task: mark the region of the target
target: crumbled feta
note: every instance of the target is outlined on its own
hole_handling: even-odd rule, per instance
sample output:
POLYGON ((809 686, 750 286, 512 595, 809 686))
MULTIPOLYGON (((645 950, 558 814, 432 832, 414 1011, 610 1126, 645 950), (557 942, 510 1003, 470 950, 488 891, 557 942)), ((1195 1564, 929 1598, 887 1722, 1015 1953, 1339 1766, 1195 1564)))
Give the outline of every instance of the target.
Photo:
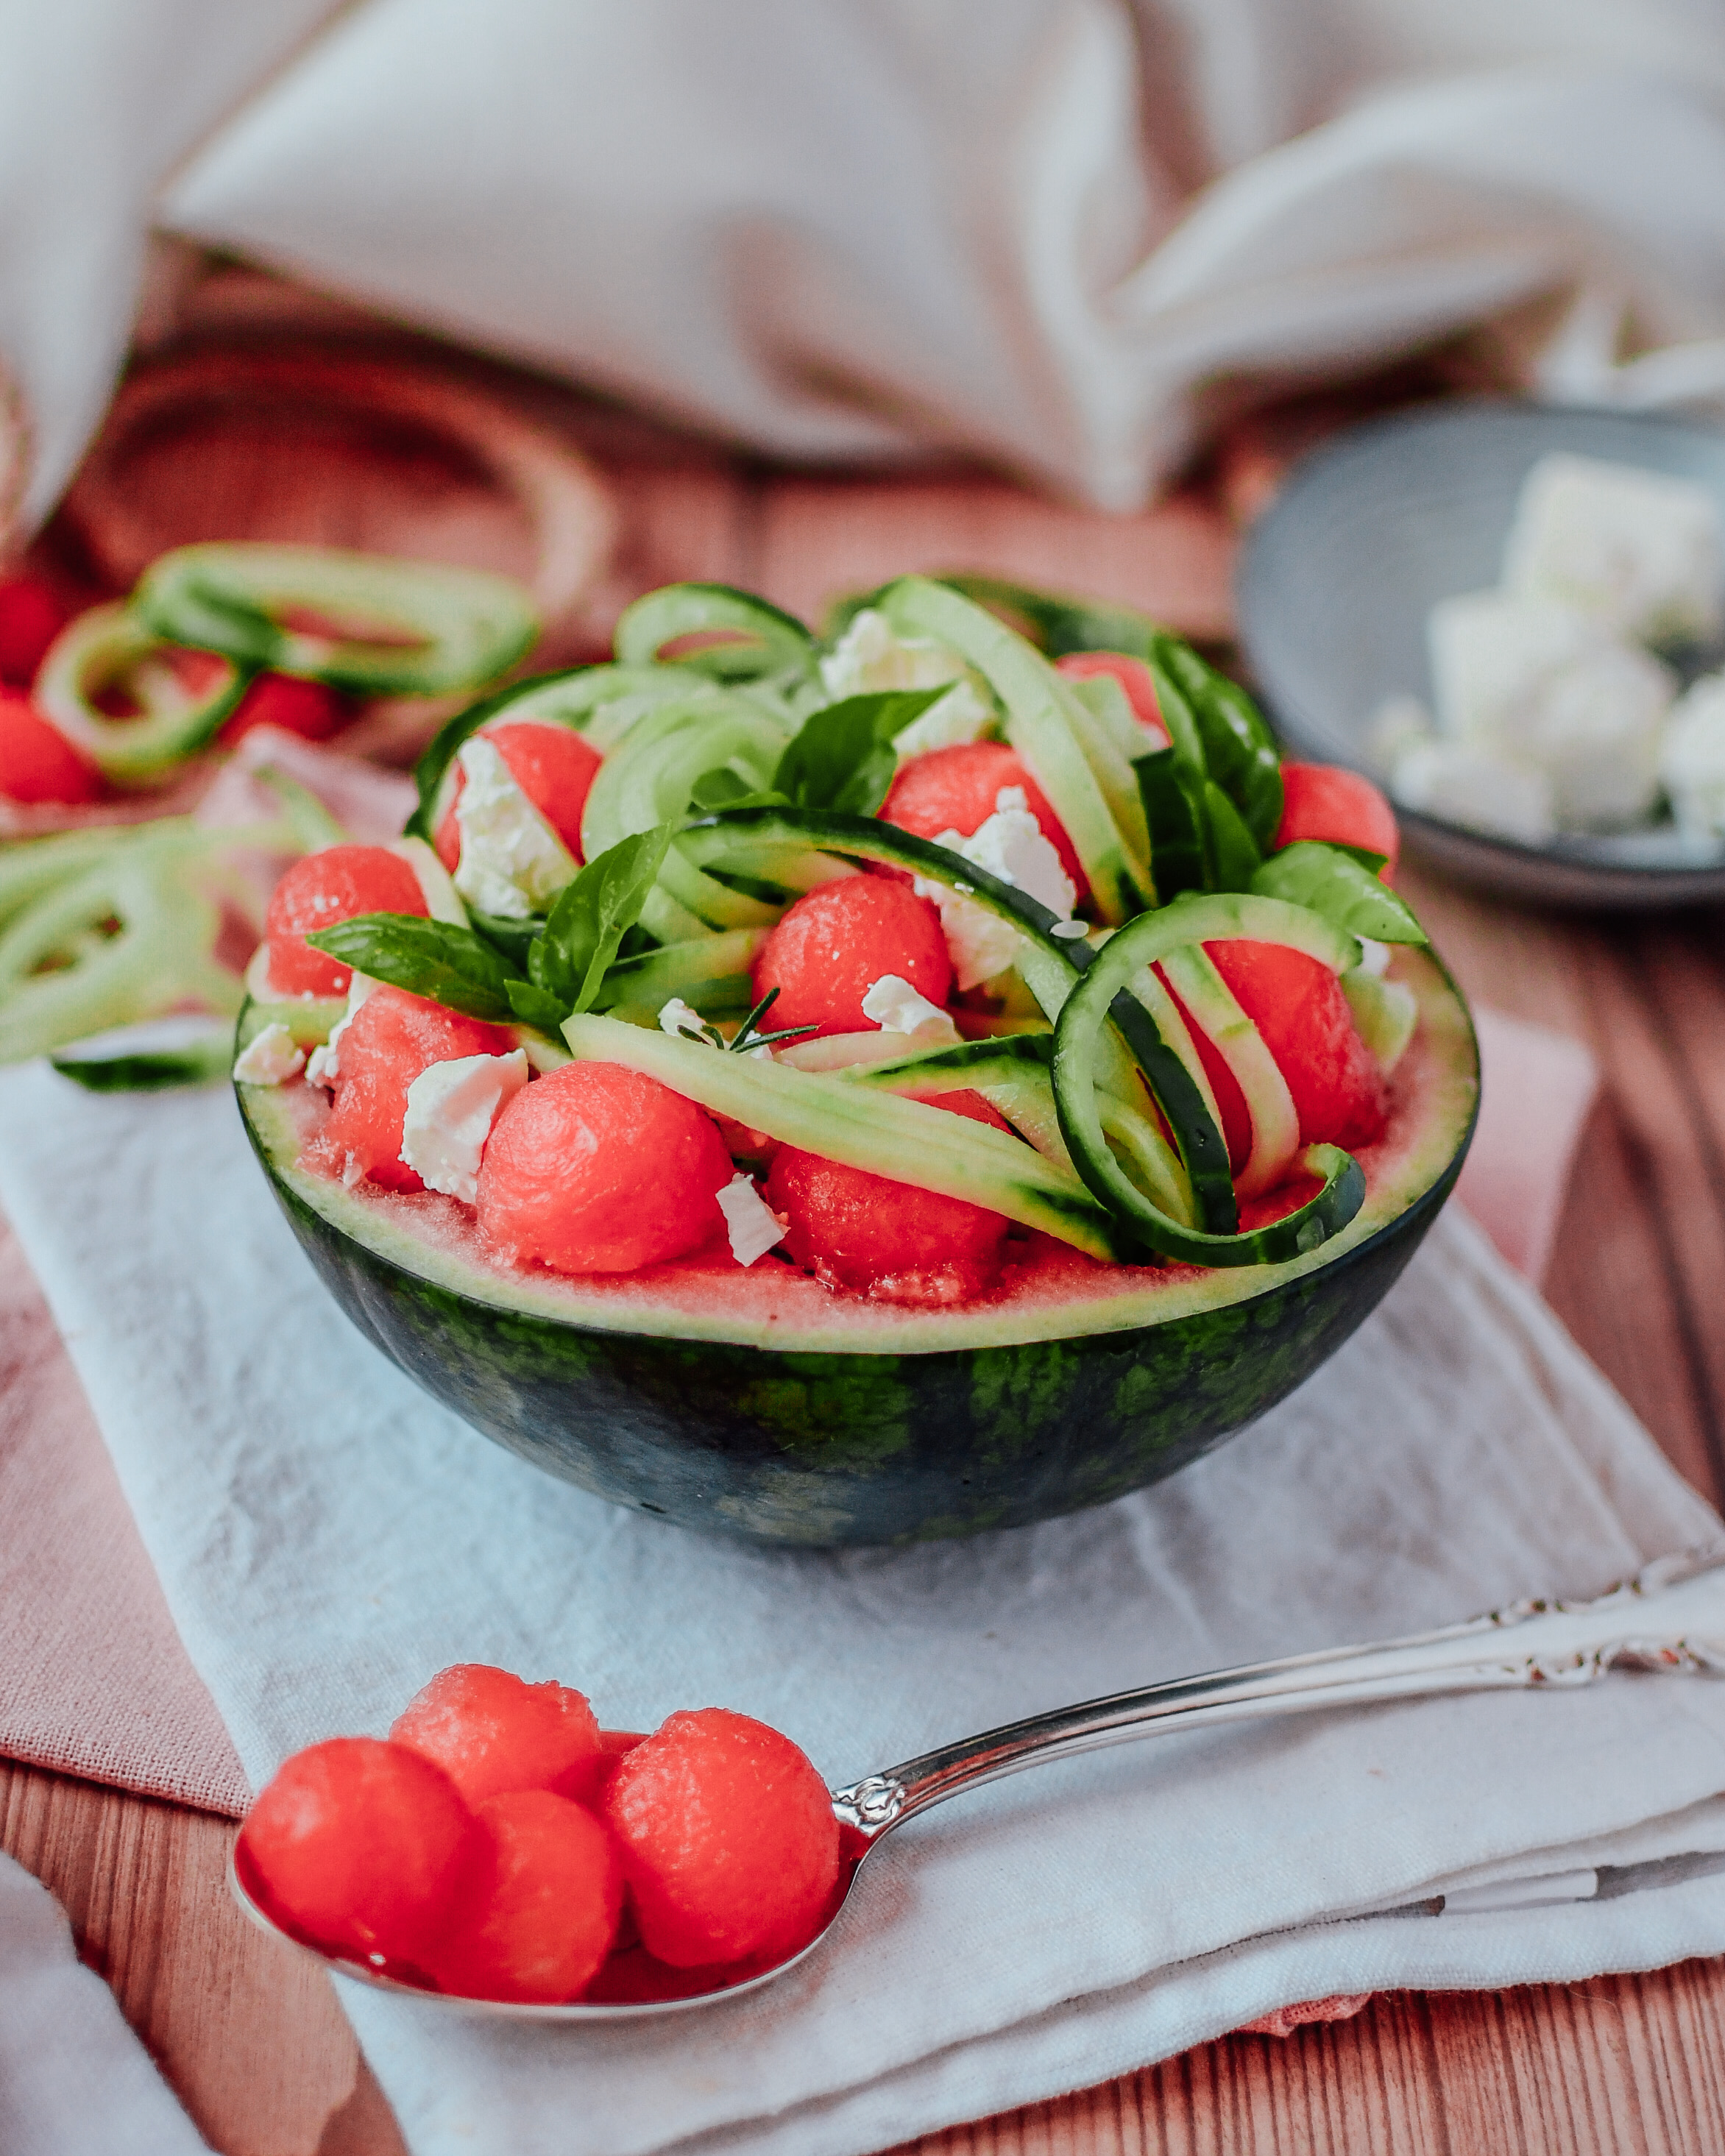
POLYGON ((1656 642, 1711 637, 1721 626, 1722 579, 1725 579, 1719 509, 1711 489, 1661 473, 1560 453, 1539 459, 1523 484, 1504 556, 1502 584, 1510 593, 1561 600, 1625 636, 1656 642))
POLYGON ((256 1034, 234 1061, 233 1076, 239 1083, 278 1086, 305 1068, 306 1058, 285 1025, 276 1021, 265 1026, 256 1034))
POLYGON ((673 998, 661 1007, 658 1014, 658 1024, 663 1032, 675 1038, 682 1036, 708 1043, 706 1023, 683 998, 673 998))
POLYGON ((1675 706, 1668 721, 1661 752, 1660 771, 1678 824, 1697 834, 1725 835, 1725 672, 1697 680, 1675 706))
POLYGON ((545 908, 578 873, 577 865, 562 842, 517 783, 495 745, 479 732, 463 744, 458 757, 466 780, 454 810, 461 837, 460 856, 453 882, 462 898, 479 911, 507 918, 523 918, 545 908))
MULTIPOLYGON (((997 793, 995 810, 970 838, 948 829, 933 841, 1004 881, 1023 890, 1059 916, 1070 916, 1076 891, 1060 864, 1059 855, 1029 810, 1022 788, 1004 786, 997 793)), ((1009 923, 973 901, 927 879, 916 878, 913 889, 937 904, 961 993, 993 978, 1012 963, 1021 938, 1009 923)))
POLYGON ((1429 629, 1440 725, 1453 738, 1543 773, 1551 782, 1556 822, 1569 828, 1623 824, 1645 814, 1656 798, 1660 733, 1676 686, 1669 671, 1647 654, 1620 640, 1588 615, 1554 601, 1481 592, 1445 601, 1433 609, 1429 629))
POLYGON ((347 1007, 324 1045, 314 1049, 306 1067, 306 1082, 331 1088, 341 1075, 339 1066, 339 1045, 341 1039, 361 1006, 380 984, 375 978, 356 972, 351 975, 347 1007))
POLYGON ((751 1176, 740 1171, 717 1194, 717 1200, 725 1219, 730 1245, 736 1261, 747 1267, 754 1263, 783 1237, 788 1227, 763 1201, 751 1176))
POLYGON ((928 1000, 901 978, 890 973, 874 982, 861 1001, 862 1013, 886 1031, 917 1038, 926 1042, 957 1040, 957 1029, 948 1014, 928 1000))
POLYGON ((1362 936, 1359 940, 1361 952, 1358 970, 1372 978, 1381 978, 1386 972, 1392 956, 1391 948, 1388 944, 1362 936))
POLYGON ((476 1199, 477 1179, 485 1147, 498 1112, 529 1081, 526 1052, 519 1048, 508 1055, 470 1056, 433 1063, 408 1086, 399 1158, 421 1177, 428 1188, 471 1203, 476 1199))
POLYGON ((1398 757, 1389 775, 1389 789, 1395 801, 1407 808, 1472 829, 1534 845, 1549 842, 1558 829, 1552 782, 1545 773, 1513 763, 1486 749, 1466 742, 1435 738, 1410 743, 1398 757))
POLYGON ((960 656, 933 640, 899 639, 878 610, 865 608, 855 614, 831 653, 819 662, 823 684, 833 701, 891 690, 919 690, 953 683, 952 692, 931 706, 896 737, 894 750, 900 763, 937 748, 968 743, 981 738, 994 725, 994 711, 960 656))

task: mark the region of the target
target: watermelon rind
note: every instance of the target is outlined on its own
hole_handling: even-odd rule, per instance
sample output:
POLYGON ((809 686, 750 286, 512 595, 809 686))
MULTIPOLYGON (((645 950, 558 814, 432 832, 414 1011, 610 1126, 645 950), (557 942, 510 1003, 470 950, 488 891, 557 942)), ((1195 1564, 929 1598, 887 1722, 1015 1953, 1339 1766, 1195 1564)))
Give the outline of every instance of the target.
MULTIPOLYGON (((1329 1244, 1287 1264, 1237 1270, 1100 1265, 1052 1247, 999 1294, 950 1312, 914 1311, 830 1292, 769 1259, 745 1272, 723 1252, 631 1276, 572 1281, 492 1263, 454 1201, 350 1190, 294 1165, 321 1100, 302 1086, 237 1088, 246 1128, 282 1209, 321 1281, 359 1330, 439 1402, 525 1459, 608 1500, 704 1532, 793 1547, 900 1543, 1013 1527, 1106 1502, 1170 1475, 1255 1420, 1313 1374, 1377 1306, 1408 1262, 1452 1188, 1472 1133, 1478 1099, 1478 1050, 1465 1004, 1435 955, 1411 947, 1396 952, 1392 973, 1414 992, 1420 1023, 1395 1073, 1389 1130, 1360 1157, 1368 1186, 1362 1212, 1329 1244)), ((264 1019, 249 1008, 239 1022, 242 1046, 264 1019)))

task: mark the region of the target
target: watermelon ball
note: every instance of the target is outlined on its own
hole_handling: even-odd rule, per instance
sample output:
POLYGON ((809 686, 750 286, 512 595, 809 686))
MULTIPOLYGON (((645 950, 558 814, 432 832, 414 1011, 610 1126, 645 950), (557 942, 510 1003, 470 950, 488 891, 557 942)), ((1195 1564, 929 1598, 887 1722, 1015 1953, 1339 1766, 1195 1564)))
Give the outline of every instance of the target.
POLYGON ((1144 660, 1125 654, 1091 651, 1067 654, 1055 661, 1055 671, 1070 679, 1082 680, 1106 675, 1117 680, 1125 693, 1129 706, 1146 736, 1140 754, 1169 746, 1169 737, 1161 717, 1154 677, 1144 660))
POLYGON ((609 1953, 618 1931, 623 1902, 623 1877, 619 1846, 607 1826, 582 1806, 542 1789, 500 1794, 477 1805, 475 1817, 487 1845, 488 1865, 454 1910, 430 1966, 440 1989, 458 1995, 506 2001, 554 2003, 574 1999, 588 1986, 609 1953))
POLYGON ((391 1741, 407 1745, 443 1768, 471 1806, 515 1791, 544 1790, 576 1797, 594 1783, 603 1753, 598 1723, 585 1696, 552 1681, 533 1684, 497 1667, 460 1664, 439 1671, 418 1691, 389 1729, 391 1741))
POLYGON ((341 1034, 333 1106, 323 1129, 301 1155, 301 1166, 350 1183, 367 1178, 381 1188, 403 1193, 424 1191, 422 1178, 400 1159, 408 1087, 433 1063, 473 1056, 510 1055, 518 1045, 511 1031, 472 1019, 391 986, 374 988, 341 1034))
POLYGON ((477 1178, 477 1214, 481 1230, 507 1261, 572 1275, 629 1272, 683 1256, 707 1243, 724 1229, 716 1195, 734 1174, 731 1158, 710 1116, 652 1077, 606 1062, 578 1062, 562 1066, 521 1091, 497 1118, 477 1178))
POLYGON ((480 1871, 485 1848, 471 1813, 447 1774, 418 1753, 398 1744, 367 1738, 343 1738, 313 1745, 288 1759, 255 1801, 240 1832, 235 1860, 243 1884, 269 1915, 326 1952, 381 1967, 423 1969, 452 1904, 480 1871))
POLYGON ((758 1721, 724 1708, 677 1712, 623 1759, 604 1796, 604 1815, 621 1845, 623 1867, 644 1945, 657 1959, 680 1969, 752 1959, 771 1964, 801 1949, 822 1927, 837 1881, 840 1839, 829 1793, 807 1756, 788 1738, 758 1721))
POLYGON ((980 742, 940 748, 907 761, 897 773, 879 813, 881 820, 919 836, 933 839, 948 829, 970 838, 996 809, 1001 788, 1015 786, 1024 792, 1026 807, 1056 852, 1081 901, 1089 886, 1072 843, 1045 796, 1016 752, 1004 742, 980 742))
POLYGON ((301 858, 284 874, 273 891, 264 920, 271 984, 278 994, 345 995, 351 980, 351 968, 305 942, 306 934, 362 915, 382 911, 427 916, 429 910, 412 865, 384 846, 342 844, 301 858))
POLYGON ((14 689, 0 687, 0 796, 22 804, 82 804, 98 799, 102 791, 102 777, 95 766, 73 746, 24 693, 14 689))
MULTIPOLYGON (((1286 1081, 1299 1117, 1301 1143, 1331 1142, 1353 1151, 1380 1136, 1388 1115, 1388 1091, 1382 1070, 1358 1032, 1349 1004, 1336 975, 1319 960, 1281 946, 1241 939, 1206 944, 1205 950, 1245 1014, 1253 1021, 1286 1081)), ((1226 1123, 1230 1114, 1218 1074, 1235 1096, 1240 1124, 1250 1127, 1234 1079, 1200 1035, 1199 1045, 1226 1123)))
POLYGON ((1318 840, 1357 847, 1386 856, 1380 874, 1386 883, 1392 880, 1399 855, 1399 829, 1393 809, 1385 794, 1363 775, 1338 766, 1288 762, 1281 766, 1285 797, 1282 814, 1272 842, 1272 851, 1301 840, 1318 840))
POLYGON ((224 746, 231 746, 258 726, 270 725, 311 742, 326 739, 346 723, 348 708, 338 693, 325 684, 272 673, 262 673, 252 682, 219 732, 218 739, 224 746))
MULTIPOLYGON (((782 1247, 793 1262, 830 1287, 910 1306, 944 1307, 973 1300, 998 1282, 1009 1224, 1003 1215, 977 1205, 787 1147, 779 1147, 768 1174, 765 1202, 789 1224, 782 1247)), ((966 1091, 930 1097, 928 1104, 1009 1130, 1009 1126, 978 1094, 966 1091)))
POLYGON ((886 975, 896 975, 937 1006, 944 1006, 952 986, 952 968, 938 914, 931 901, 916 896, 906 881, 851 875, 818 887, 795 901, 785 912, 757 957, 752 971, 752 991, 757 1000, 778 989, 769 1022, 774 1029, 813 1025, 821 1035, 879 1030, 875 1022, 864 1014, 861 1003, 875 983, 886 975))
MULTIPOLYGON (((495 746, 514 780, 552 829, 578 865, 584 860, 580 833, 586 800, 602 758, 581 734, 561 725, 520 721, 483 728, 486 740, 495 746)), ((459 862, 461 835, 454 806, 465 786, 465 774, 458 762, 454 770, 454 786, 449 805, 435 833, 435 850, 451 875, 459 862)))
POLYGON ((27 574, 0 581, 0 682, 18 687, 30 686, 49 648, 76 611, 45 579, 27 574))

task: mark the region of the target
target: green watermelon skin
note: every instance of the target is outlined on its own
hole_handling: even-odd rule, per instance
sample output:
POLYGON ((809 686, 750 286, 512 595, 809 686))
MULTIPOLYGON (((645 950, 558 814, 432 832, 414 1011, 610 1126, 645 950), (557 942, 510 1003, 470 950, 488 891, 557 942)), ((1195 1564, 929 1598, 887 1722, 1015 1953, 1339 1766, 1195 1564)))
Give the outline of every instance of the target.
POLYGON ((1414 1253, 1452 1183, 1454 1169, 1391 1224, 1328 1265, 1247 1301, 1131 1331, 922 1354, 803 1353, 578 1328, 487 1305, 409 1273, 339 1230, 275 1179, 277 1195, 321 1280, 359 1329, 433 1397, 521 1457, 599 1496, 695 1528, 769 1543, 812 1546, 896 1543, 1019 1526, 1105 1502, 1172 1474, 1276 1404, 1318 1368, 1377 1305, 1414 1253))
POLYGON ((1366 1212, 1331 1249, 1290 1267, 1183 1276, 1171 1293, 1126 1273, 1118 1295, 1093 1292, 1081 1308, 894 1315, 845 1336, 837 1300, 807 1290, 835 1319, 778 1327, 771 1347, 724 1334, 748 1329, 729 1306, 748 1301, 748 1281, 709 1276, 696 1301, 675 1310, 635 1299, 632 1317, 572 1288, 573 1318, 544 1289, 424 1252, 388 1211, 300 1173, 286 1108, 263 1089, 239 1088, 245 1125, 280 1205, 324 1284, 358 1328, 434 1399, 526 1460, 609 1500, 702 1531, 780 1545, 892 1544, 1015 1527, 1102 1502, 1168 1476, 1266 1413, 1312 1375, 1375 1307, 1408 1262, 1453 1186, 1471 1137, 1477 1101, 1477 1050, 1464 1005, 1437 964, 1404 959, 1422 1004, 1420 1054, 1397 1141, 1369 1173, 1366 1212))

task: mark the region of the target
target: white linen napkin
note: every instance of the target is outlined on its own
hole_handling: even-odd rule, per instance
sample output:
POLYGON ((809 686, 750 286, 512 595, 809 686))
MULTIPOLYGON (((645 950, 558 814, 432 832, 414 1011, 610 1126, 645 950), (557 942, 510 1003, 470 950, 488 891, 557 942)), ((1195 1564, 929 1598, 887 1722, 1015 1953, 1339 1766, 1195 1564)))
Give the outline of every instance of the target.
MULTIPOLYGON (((381 1731, 406 1696, 441 1664, 480 1659, 582 1686, 610 1725, 649 1727, 675 1706, 723 1702, 784 1727, 834 1784, 999 1721, 1157 1677, 1450 1621, 1538 1588, 1590 1594, 1661 1552, 1717 1541, 1721 1530, 1538 1301, 1459 1216, 1447 1215, 1379 1314, 1282 1408, 1165 1485, 1096 1511, 1029 1530, 903 1552, 773 1553, 695 1536, 598 1502, 496 1449, 419 1394, 347 1325, 296 1253, 224 1097, 91 1098, 35 1065, 0 1074, 0 1191, 80 1371, 187 1645, 259 1782, 289 1750, 335 1731, 381 1731)), ((655 2026, 506 2030, 344 1985, 347 2009, 417 2154, 743 2149, 840 2156, 1111 2076, 1302 1998, 1388 1987, 1488 1985, 1656 1965, 1725 1944, 1725 1687, 1699 1680, 1617 1677, 1585 1691, 1462 1698, 1155 1740, 1040 1770, 965 1799, 897 1835, 874 1859, 830 1948, 765 1994, 655 2026), (1462 1914, 1357 1917, 1445 1890, 1563 1873, 1580 1901, 1462 1914)))

